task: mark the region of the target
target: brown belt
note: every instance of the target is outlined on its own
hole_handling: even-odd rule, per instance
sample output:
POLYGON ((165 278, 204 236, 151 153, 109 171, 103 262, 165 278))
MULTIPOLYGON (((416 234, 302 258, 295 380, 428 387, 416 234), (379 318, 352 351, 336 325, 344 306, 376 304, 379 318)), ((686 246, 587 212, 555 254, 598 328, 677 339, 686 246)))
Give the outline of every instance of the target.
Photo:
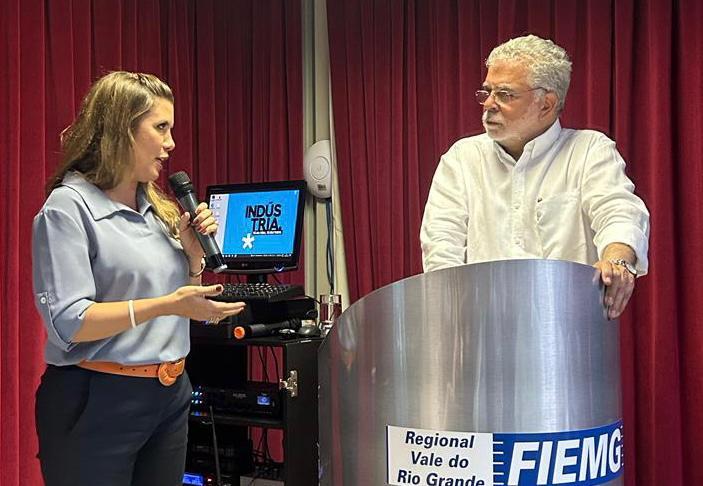
POLYGON ((82 368, 98 372, 129 376, 151 378, 158 378, 161 384, 165 386, 171 386, 184 371, 185 357, 176 361, 154 364, 130 366, 114 362, 102 361, 82 361, 76 365, 82 368))

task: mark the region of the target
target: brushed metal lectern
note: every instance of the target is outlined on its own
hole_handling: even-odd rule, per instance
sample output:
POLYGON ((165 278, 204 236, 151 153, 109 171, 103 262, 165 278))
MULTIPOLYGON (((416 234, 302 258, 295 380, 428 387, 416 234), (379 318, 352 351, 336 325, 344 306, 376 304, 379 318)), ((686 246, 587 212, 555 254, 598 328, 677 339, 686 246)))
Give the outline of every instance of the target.
MULTIPOLYGON (((320 484, 333 486, 388 485, 387 425, 433 430, 502 433, 535 433, 570 431, 595 428, 621 420, 621 399, 618 321, 608 321, 603 305, 603 289, 592 267, 556 260, 511 260, 461 266, 414 276, 371 292, 344 312, 322 345, 319 354, 320 484)), ((621 449, 588 452, 592 461, 604 459, 595 453, 612 454, 621 449)), ((615 479, 599 484, 622 485, 622 474, 615 479)), ((568 450, 562 454, 579 454, 568 450)))

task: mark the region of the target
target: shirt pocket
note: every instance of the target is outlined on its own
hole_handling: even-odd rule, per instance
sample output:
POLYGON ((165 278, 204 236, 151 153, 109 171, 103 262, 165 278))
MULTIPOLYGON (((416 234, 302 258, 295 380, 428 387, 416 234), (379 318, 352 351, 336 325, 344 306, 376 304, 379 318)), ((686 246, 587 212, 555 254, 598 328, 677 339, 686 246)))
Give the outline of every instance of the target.
POLYGON ((580 191, 575 190, 553 195, 537 201, 535 213, 537 230, 541 245, 544 258, 574 261, 583 260, 579 256, 584 253, 585 241, 580 235, 582 229, 580 195, 580 191))

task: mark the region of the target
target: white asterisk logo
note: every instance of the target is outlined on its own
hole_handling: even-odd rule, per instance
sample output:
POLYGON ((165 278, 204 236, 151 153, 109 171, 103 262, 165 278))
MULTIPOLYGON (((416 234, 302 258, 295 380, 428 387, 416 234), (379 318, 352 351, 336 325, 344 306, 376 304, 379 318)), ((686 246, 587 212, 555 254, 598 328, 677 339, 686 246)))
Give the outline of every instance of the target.
POLYGON ((255 239, 255 238, 251 236, 251 233, 247 233, 246 237, 243 237, 242 240, 243 244, 242 248, 245 249, 250 248, 248 249, 253 249, 253 243, 255 239))

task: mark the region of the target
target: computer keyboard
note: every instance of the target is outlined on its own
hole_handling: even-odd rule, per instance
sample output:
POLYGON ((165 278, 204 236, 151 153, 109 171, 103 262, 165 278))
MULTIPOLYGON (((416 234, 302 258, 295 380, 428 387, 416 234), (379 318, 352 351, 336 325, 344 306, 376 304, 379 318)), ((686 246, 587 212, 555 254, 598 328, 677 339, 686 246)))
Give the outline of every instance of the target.
POLYGON ((223 283, 224 289, 221 294, 210 298, 214 300, 230 302, 246 301, 265 302, 277 302, 286 300, 305 295, 304 289, 301 285, 293 284, 250 283, 249 283, 223 283))

